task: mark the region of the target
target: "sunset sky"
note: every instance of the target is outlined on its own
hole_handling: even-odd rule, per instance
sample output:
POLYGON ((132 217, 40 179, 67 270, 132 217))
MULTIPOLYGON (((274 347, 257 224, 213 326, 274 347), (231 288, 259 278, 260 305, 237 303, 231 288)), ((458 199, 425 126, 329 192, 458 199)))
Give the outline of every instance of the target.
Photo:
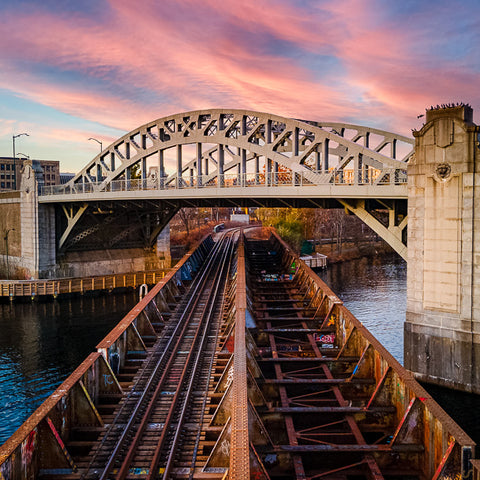
POLYGON ((302 0, 0 0, 0 156, 12 156, 12 134, 27 132, 30 136, 17 139, 17 151, 38 159, 60 160, 62 171, 77 172, 99 152, 99 144, 86 140, 92 136, 102 141, 105 147, 118 137, 144 123, 177 112, 206 108, 237 108, 258 110, 297 118, 338 121, 368 125, 408 135, 422 124, 416 117, 432 105, 462 101, 472 105, 476 122, 480 124, 480 0, 340 0, 334 1, 302 0))

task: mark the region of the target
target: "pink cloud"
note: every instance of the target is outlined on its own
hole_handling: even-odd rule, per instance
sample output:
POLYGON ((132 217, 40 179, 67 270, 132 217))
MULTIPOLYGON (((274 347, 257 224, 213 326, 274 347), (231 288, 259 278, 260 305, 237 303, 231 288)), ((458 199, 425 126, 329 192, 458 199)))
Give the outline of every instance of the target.
POLYGON ((445 70, 422 60, 424 32, 414 32, 415 25, 397 24, 382 17, 383 11, 375 0, 352 0, 317 4, 309 9, 288 1, 266 0, 223 1, 221 10, 216 0, 163 2, 148 0, 138 2, 110 0, 110 11, 104 24, 97 24, 94 17, 69 17, 48 12, 40 6, 19 16, 6 13, 0 44, 1 87, 64 112, 124 130, 129 130, 154 118, 184 110, 211 107, 249 108, 303 118, 337 120, 349 118, 365 118, 365 123, 383 118, 387 127, 407 133, 412 125, 408 123, 428 105, 451 100, 444 95, 460 91, 478 103, 479 96, 474 89, 476 73, 466 66, 445 70), (340 67, 332 74, 321 64, 311 68, 296 57, 300 53, 336 56, 340 67), (269 41, 291 46, 295 54, 261 44, 262 34, 269 35, 269 41), (57 77, 52 71, 68 72, 57 77), (76 74, 80 80, 69 81, 76 74))

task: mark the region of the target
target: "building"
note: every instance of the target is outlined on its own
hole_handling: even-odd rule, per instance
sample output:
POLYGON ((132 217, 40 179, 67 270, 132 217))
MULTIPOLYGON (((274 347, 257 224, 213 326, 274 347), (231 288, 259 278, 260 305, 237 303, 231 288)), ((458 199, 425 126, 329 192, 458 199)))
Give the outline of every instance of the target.
MULTIPOLYGON (((17 190, 20 186, 21 171, 26 158, 15 158, 15 165, 13 157, 0 157, 0 191, 14 190, 15 177, 16 177, 16 184, 17 190), (15 176, 14 174, 14 166, 15 168, 15 176)), ((43 171, 43 184, 46 186, 60 184, 60 162, 51 160, 38 160, 39 163, 43 171)))
POLYGON ((65 184, 76 176, 75 175, 74 173, 70 173, 64 172, 66 173, 60 173, 60 182, 61 184, 65 184))

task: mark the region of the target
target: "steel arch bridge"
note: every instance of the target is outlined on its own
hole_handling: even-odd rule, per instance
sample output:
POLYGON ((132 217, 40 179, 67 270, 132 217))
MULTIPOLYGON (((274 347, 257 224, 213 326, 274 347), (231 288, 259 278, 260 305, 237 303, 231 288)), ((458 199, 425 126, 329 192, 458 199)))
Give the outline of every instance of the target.
POLYGON ((102 248, 115 248, 133 245, 151 246, 160 232, 182 206, 268 206, 343 207, 361 218, 402 256, 406 258, 406 235, 407 163, 413 152, 413 138, 363 126, 349 124, 298 120, 256 111, 213 109, 181 113, 158 119, 139 127, 115 141, 92 160, 68 184, 43 188, 38 202, 45 204, 56 204, 58 250, 102 248), (381 210, 389 211, 388 220, 383 220, 375 213, 381 210))

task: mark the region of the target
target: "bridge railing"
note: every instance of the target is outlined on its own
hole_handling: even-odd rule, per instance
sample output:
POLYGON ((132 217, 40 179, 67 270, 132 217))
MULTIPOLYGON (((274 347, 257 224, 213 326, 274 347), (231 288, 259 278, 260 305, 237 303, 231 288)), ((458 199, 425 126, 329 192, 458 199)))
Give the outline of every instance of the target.
POLYGON ((77 183, 72 185, 64 185, 42 186, 41 195, 87 194, 100 191, 109 192, 163 190, 222 188, 240 187, 244 188, 292 186, 296 187, 331 184, 338 185, 397 185, 406 184, 407 180, 406 171, 395 169, 373 170, 372 168, 358 171, 341 169, 332 169, 328 171, 294 172, 250 173, 239 174, 197 175, 185 175, 181 177, 150 177, 143 179, 128 179, 114 180, 102 186, 102 182, 77 183))

